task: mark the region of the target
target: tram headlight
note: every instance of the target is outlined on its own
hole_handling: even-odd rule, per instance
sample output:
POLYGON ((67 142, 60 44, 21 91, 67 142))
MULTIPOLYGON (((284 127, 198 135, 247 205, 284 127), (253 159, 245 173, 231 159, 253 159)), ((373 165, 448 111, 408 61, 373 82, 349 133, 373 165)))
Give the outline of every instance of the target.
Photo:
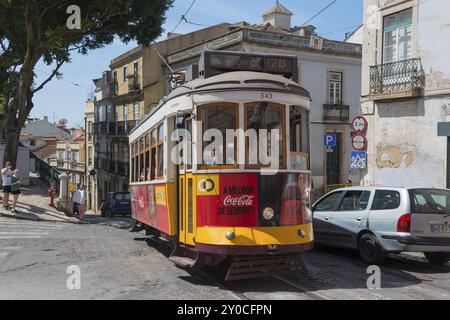
POLYGON ((226 238, 227 239, 231 241, 235 239, 236 237, 235 233, 230 231, 231 232, 227 232, 225 236, 226 238))
POLYGON ((268 220, 272 220, 274 217, 275 213, 273 209, 269 207, 268 207, 264 209, 262 214, 264 218, 264 219, 268 220))

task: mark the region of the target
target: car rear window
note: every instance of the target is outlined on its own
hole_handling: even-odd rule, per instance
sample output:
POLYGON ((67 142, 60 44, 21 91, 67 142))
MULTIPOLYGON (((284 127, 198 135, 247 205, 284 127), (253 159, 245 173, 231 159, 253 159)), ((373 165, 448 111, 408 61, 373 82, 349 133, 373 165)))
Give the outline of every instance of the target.
POLYGON ((450 214, 450 191, 446 190, 428 189, 414 189, 409 191, 411 206, 411 213, 432 214, 450 214))
POLYGON ((401 197, 399 192, 391 190, 377 190, 375 194, 374 201, 372 206, 372 210, 390 210, 397 209, 400 205, 400 201, 401 197))
POLYGON ((129 193, 120 193, 115 195, 115 200, 121 201, 126 200, 131 200, 131 197, 129 193))

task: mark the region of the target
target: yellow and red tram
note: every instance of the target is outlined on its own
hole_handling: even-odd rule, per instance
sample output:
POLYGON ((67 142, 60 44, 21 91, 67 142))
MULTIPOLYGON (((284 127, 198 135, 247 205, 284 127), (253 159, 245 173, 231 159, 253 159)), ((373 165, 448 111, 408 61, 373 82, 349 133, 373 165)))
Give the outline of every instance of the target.
POLYGON ((236 71, 190 81, 172 91, 130 134, 130 146, 132 217, 148 229, 158 233, 174 244, 175 249, 170 259, 181 267, 193 267, 200 265, 218 265, 229 257, 236 262, 228 275, 228 279, 236 279, 248 272, 248 268, 239 273, 239 266, 255 266, 261 264, 259 269, 268 271, 293 266, 299 253, 312 249, 313 243, 312 220, 310 206, 311 174, 310 169, 310 131, 309 122, 310 94, 295 82, 280 76, 257 72, 236 71), (251 156, 265 151, 254 145, 262 143, 265 138, 268 142, 268 149, 276 155, 277 168, 268 169, 268 164, 262 161, 250 162, 251 156), (207 134, 211 131, 216 134, 223 133, 223 149, 221 153, 208 148, 210 141, 217 142, 218 138, 207 134), (256 136, 256 143, 247 133, 248 129, 266 130, 266 135, 256 136), (273 141, 270 133, 275 131, 279 133, 278 139, 273 141), (180 128, 189 137, 179 135, 180 128), (233 130, 235 134, 230 140, 228 134, 233 130))

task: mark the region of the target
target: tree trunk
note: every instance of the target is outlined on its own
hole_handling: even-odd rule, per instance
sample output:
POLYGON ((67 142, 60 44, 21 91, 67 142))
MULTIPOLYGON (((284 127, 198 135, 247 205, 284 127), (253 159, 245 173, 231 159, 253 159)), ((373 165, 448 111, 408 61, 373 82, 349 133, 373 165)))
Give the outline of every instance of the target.
POLYGON ((20 130, 16 126, 16 119, 13 110, 8 110, 5 120, 5 127, 6 137, 5 151, 2 166, 8 161, 14 164, 16 164, 19 145, 20 130))

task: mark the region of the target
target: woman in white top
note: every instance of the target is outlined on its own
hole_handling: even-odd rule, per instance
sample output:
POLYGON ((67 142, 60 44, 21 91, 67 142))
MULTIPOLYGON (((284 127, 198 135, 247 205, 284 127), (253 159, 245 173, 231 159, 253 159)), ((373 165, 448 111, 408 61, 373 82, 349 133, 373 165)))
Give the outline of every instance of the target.
POLYGON ((3 194, 4 192, 3 201, 3 208, 5 209, 9 209, 9 198, 11 191, 11 186, 13 174, 12 169, 11 163, 10 162, 6 162, 5 169, 4 167, 1 171, 2 178, 3 194))
POLYGON ((86 211, 87 195, 85 186, 82 186, 82 187, 74 192, 73 197, 72 199, 74 203, 74 207, 76 207, 79 215, 80 220, 84 220, 84 215, 86 211))

